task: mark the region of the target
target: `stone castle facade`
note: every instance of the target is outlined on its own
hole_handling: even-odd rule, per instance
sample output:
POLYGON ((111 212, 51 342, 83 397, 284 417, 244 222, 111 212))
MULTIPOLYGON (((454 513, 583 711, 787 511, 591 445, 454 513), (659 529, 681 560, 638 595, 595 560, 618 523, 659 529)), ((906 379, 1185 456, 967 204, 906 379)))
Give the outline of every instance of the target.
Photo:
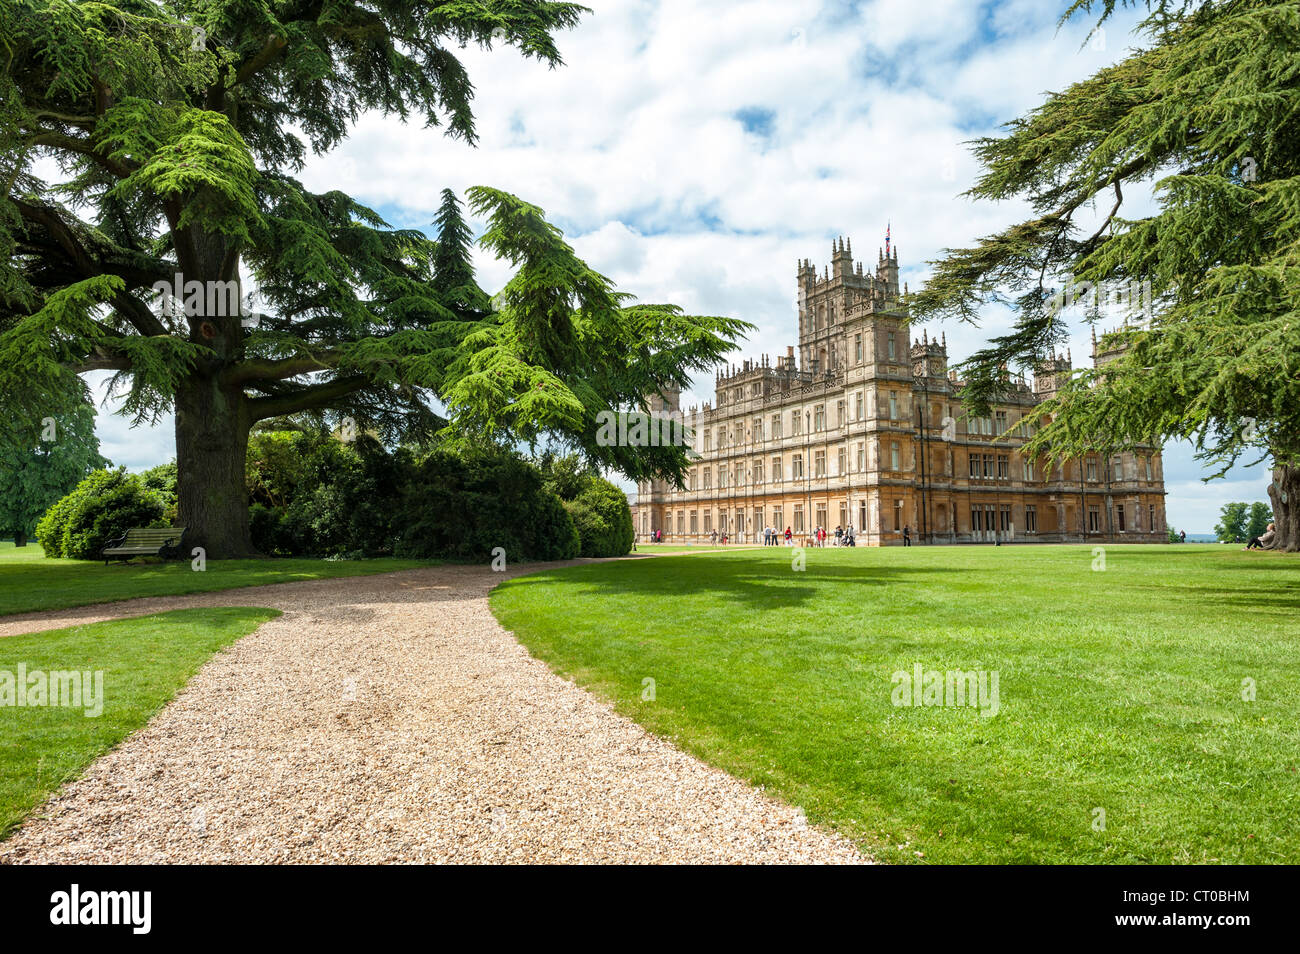
MULTIPOLYGON (((854 527, 857 545, 900 545, 905 526, 917 543, 1034 542, 1158 542, 1166 536, 1162 463, 1159 447, 1149 446, 1113 454, 1093 454, 1050 469, 1020 451, 1038 423, 1037 409, 1072 367, 1068 354, 1049 358, 1037 368, 1031 383, 1016 377, 987 417, 968 417, 958 396, 963 383, 948 369, 947 338, 911 340, 899 282, 897 250, 885 246, 873 275, 853 260, 850 242, 834 242, 830 266, 819 275, 809 260, 798 262, 798 354, 746 361, 717 374, 715 401, 683 412, 694 452, 683 488, 658 480, 640 484, 632 510, 639 538, 662 529, 665 541, 702 543, 725 531, 733 542, 757 542, 764 527, 789 528, 802 543, 815 528, 854 527)), ((680 413, 678 393, 653 399, 651 413, 680 413)), ((1093 337, 1093 364, 1109 360, 1093 337)))

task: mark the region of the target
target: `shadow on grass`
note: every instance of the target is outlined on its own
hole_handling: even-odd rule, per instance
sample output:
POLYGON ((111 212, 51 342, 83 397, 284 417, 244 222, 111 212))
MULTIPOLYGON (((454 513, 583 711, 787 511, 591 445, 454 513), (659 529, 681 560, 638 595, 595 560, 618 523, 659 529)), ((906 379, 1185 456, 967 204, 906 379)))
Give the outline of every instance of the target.
POLYGON ((715 594, 719 598, 753 609, 791 608, 826 596, 804 580, 871 587, 893 584, 919 583, 928 578, 971 572, 964 568, 942 567, 819 565, 811 562, 804 570, 793 570, 787 560, 772 561, 770 575, 758 572, 750 560, 710 560, 708 573, 701 572, 697 560, 664 556, 648 562, 622 561, 543 571, 502 582, 501 589, 550 583, 562 579, 567 582, 589 581, 591 591, 598 591, 602 597, 646 596, 670 598, 696 594, 715 594))

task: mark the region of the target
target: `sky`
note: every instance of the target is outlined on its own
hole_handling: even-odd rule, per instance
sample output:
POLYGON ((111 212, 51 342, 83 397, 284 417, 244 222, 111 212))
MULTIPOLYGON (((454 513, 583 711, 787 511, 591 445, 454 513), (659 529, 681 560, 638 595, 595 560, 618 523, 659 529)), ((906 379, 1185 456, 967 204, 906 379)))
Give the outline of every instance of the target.
MULTIPOLYGON (((961 197, 979 172, 966 144, 1039 104, 1046 92, 1059 90, 1125 55, 1135 15, 1118 16, 1090 39, 1091 21, 1056 24, 1067 3, 1048 0, 586 0, 593 13, 557 40, 566 64, 554 70, 507 49, 460 51, 476 89, 477 146, 379 115, 364 115, 339 149, 309 161, 300 178, 313 190, 342 189, 378 210, 393 226, 429 229, 443 187, 495 186, 542 207, 585 261, 644 302, 675 302, 689 313, 737 316, 757 327, 733 358, 781 353, 796 340, 795 263, 803 257, 827 265, 835 237, 845 236, 870 268, 890 226, 903 280, 918 289, 945 248, 963 247, 1025 216, 1022 204, 977 202, 961 197)), ((1267 500, 1265 467, 1240 468, 1208 485, 1189 447, 1170 445, 1165 456, 1168 521, 1190 533, 1211 531, 1224 501, 1267 500)), ((100 412, 98 427, 104 455, 135 470, 173 458, 172 419, 135 429, 121 416, 100 412)), ((1009 325, 1009 314, 990 309, 979 327, 950 323, 923 326, 930 334, 945 332, 953 364, 1009 325)), ((494 291, 509 278, 507 266, 479 253, 479 284, 494 291)), ((1080 321, 1069 345, 1076 366, 1089 360, 1089 327, 1080 321)), ((712 400, 712 377, 697 378, 682 405, 712 400)), ((1125 211, 1137 215, 1145 201, 1139 196, 1125 211)))

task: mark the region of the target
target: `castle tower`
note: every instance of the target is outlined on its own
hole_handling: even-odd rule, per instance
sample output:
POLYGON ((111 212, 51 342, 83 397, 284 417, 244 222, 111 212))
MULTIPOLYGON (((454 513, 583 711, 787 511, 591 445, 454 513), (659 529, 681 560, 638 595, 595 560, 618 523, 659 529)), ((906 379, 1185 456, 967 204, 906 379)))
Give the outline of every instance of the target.
POLYGON ((1067 377, 1072 369, 1072 361, 1068 351, 1065 355, 1057 355, 1054 351, 1050 357, 1039 362, 1034 369, 1034 394, 1042 400, 1053 396, 1067 377))

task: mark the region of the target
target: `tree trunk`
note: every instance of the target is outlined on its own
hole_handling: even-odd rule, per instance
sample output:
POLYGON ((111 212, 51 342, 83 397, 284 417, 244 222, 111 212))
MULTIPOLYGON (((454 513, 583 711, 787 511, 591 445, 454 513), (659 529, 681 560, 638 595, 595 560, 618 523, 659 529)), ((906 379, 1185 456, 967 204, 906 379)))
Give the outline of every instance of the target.
POLYGON ((27 546, 27 534, 22 530, 17 530, 14 534, 15 548, 21 548, 27 546))
POLYGON ((186 557, 194 546, 204 547, 208 559, 259 556, 251 542, 245 474, 245 465, 250 424, 241 388, 222 388, 216 378, 196 373, 180 388, 176 396, 175 428, 178 471, 178 522, 187 528, 186 557))
POLYGON ((1273 469, 1273 479, 1268 489, 1272 505, 1276 532, 1275 549, 1293 552, 1300 550, 1300 467, 1280 464, 1273 469))

